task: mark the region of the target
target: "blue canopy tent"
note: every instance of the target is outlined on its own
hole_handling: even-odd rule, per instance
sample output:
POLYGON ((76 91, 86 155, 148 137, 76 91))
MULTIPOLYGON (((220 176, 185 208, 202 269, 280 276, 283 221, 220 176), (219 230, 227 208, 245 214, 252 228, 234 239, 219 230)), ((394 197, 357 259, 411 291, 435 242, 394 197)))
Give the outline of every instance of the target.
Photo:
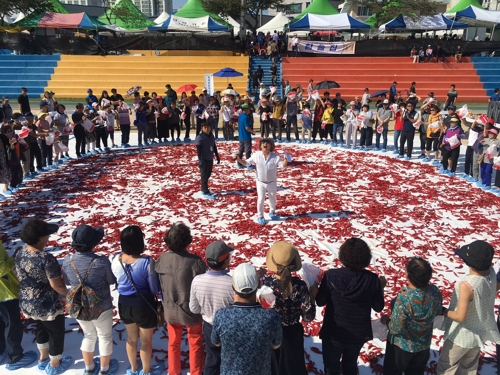
POLYGON ((229 32, 229 27, 225 25, 220 24, 210 16, 201 17, 197 18, 184 18, 173 15, 162 24, 148 27, 148 31, 179 31, 202 32, 229 32))
POLYGON ((357 20, 345 13, 340 14, 325 15, 311 14, 306 14, 300 19, 289 25, 290 30, 347 30, 370 29, 370 25, 357 20))
POLYGON ((406 16, 401 15, 384 24, 379 27, 380 32, 390 29, 424 30, 440 30, 461 29, 465 29, 469 26, 464 23, 455 22, 447 18, 441 14, 434 16, 425 16, 419 17, 414 20, 406 16))

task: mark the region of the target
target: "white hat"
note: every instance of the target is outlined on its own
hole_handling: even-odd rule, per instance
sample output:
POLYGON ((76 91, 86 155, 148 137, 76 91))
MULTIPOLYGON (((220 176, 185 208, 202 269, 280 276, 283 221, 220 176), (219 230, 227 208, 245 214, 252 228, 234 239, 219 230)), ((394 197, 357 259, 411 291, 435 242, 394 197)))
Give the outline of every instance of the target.
POLYGON ((249 263, 242 263, 236 267, 233 273, 232 281, 234 290, 239 293, 246 294, 250 294, 258 288, 259 284, 259 278, 255 269, 253 265, 249 263))
POLYGON ((201 92, 206 91, 208 90, 204 87, 202 90, 203 91, 201 92))
POLYGON ((383 104, 389 104, 389 100, 385 99, 383 102, 383 104))

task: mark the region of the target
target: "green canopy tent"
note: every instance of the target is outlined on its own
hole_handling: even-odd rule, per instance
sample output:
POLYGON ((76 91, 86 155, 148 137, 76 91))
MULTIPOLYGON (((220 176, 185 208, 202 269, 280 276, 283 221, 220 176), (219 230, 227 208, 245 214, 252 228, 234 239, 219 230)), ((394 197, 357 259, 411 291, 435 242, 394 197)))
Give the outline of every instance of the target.
POLYGON ((291 23, 295 22, 302 18, 306 14, 327 15, 340 14, 331 4, 328 0, 314 0, 305 10, 296 17, 294 19, 291 23))
POLYGON ((22 19, 17 23, 14 26, 21 28, 33 28, 37 27, 40 21, 45 15, 46 11, 55 13, 64 14, 70 14, 67 8, 58 0, 50 0, 51 7, 45 11, 41 12, 31 13, 26 17, 22 19))
POLYGON ((115 25, 123 28, 127 30, 137 30, 144 29, 155 24, 142 13, 137 8, 130 0, 118 0, 114 5, 98 18, 98 21, 108 25, 115 25))
POLYGON ((453 8, 449 10, 446 14, 454 14, 465 9, 470 6, 473 6, 482 9, 484 9, 481 5, 477 0, 460 0, 453 8))
POLYGON ((188 0, 184 6, 177 12, 175 14, 176 17, 192 19, 195 18, 199 18, 209 16, 219 23, 231 27, 231 25, 225 21, 217 14, 208 13, 203 7, 201 0, 188 0))

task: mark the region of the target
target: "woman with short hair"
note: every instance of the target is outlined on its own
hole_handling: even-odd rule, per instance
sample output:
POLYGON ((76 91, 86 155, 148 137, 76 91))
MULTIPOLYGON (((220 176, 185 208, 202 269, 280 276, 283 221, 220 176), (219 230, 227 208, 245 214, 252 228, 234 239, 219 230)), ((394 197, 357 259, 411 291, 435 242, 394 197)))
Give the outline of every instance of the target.
POLYGON ((103 227, 93 228, 87 225, 80 225, 72 233, 72 246, 76 252, 65 257, 62 268, 65 284, 73 288, 78 287, 81 283, 95 291, 100 300, 99 306, 102 311, 98 317, 90 321, 76 316, 76 319, 82 329, 84 337, 80 348, 82 352, 85 368, 84 375, 114 375, 118 369, 118 361, 110 358, 113 351, 113 335, 112 331, 113 319, 113 306, 110 291, 110 285, 116 284, 116 278, 112 273, 110 260, 105 256, 99 256, 93 251, 95 247, 102 239, 104 235, 103 227), (96 341, 99 340, 99 349, 100 359, 93 360, 96 341))
POLYGON ((127 374, 132 375, 144 375, 148 374, 159 375, 164 369, 163 363, 151 367, 152 347, 152 337, 157 324, 157 312, 152 308, 156 306, 155 296, 160 292, 158 276, 155 270, 155 262, 153 258, 142 255, 145 247, 144 234, 139 226, 131 225, 122 230, 120 237, 122 253, 116 256, 112 262, 112 270, 117 280, 117 287, 119 295, 118 306, 119 313, 127 331, 126 353, 131 366, 127 374), (140 362, 137 362, 137 348, 139 339, 141 343, 140 354, 140 362))
POLYGON ((192 313, 189 307, 191 285, 195 276, 206 272, 206 265, 200 256, 188 252, 188 248, 192 241, 190 229, 184 223, 175 223, 167 232, 164 238, 165 243, 170 251, 161 254, 156 264, 155 268, 160 278, 166 322, 168 323, 168 371, 170 375, 181 375, 181 347, 183 330, 186 326, 190 350, 189 355, 190 371, 191 375, 201 375, 203 370, 205 357, 202 332, 202 315, 192 313))
POLYGON ((386 284, 385 278, 365 269, 370 263, 372 257, 370 248, 362 239, 350 238, 341 245, 339 252, 339 260, 344 264, 342 268, 331 269, 326 272, 321 282, 316 299, 316 304, 321 307, 326 305, 326 309, 320 335, 323 347, 324 373, 329 374, 339 374, 342 359, 343 375, 358 375, 357 360, 361 349, 365 343, 373 338, 371 323, 371 310, 381 312, 384 307, 384 294, 383 290, 386 284))
POLYGON ((61 277, 61 270, 57 259, 45 249, 51 235, 57 232, 58 226, 36 218, 30 218, 21 227, 20 238, 27 245, 17 253, 15 261, 19 283, 20 308, 26 319, 33 319, 36 323, 35 337, 40 355, 38 368, 45 371, 48 375, 59 375, 66 371, 73 361, 71 356, 63 356, 65 337, 65 322, 64 311, 61 300, 61 296, 66 296, 67 290, 61 277))

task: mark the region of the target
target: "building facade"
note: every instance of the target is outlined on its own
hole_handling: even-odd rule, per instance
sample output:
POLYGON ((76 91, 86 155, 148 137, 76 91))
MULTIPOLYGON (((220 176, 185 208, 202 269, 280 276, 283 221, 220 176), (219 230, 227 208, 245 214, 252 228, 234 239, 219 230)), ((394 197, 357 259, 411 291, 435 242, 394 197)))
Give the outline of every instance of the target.
MULTIPOLYGON (((149 17, 156 16, 160 14, 164 11, 168 13, 173 13, 173 0, 132 0, 132 3, 145 15, 149 17)), ((93 6, 104 6, 103 0, 60 0, 64 4, 72 5, 93 6)), ((114 4, 117 0, 109 0, 110 5, 114 4)), ((108 3, 108 0, 105 1, 108 3)))

